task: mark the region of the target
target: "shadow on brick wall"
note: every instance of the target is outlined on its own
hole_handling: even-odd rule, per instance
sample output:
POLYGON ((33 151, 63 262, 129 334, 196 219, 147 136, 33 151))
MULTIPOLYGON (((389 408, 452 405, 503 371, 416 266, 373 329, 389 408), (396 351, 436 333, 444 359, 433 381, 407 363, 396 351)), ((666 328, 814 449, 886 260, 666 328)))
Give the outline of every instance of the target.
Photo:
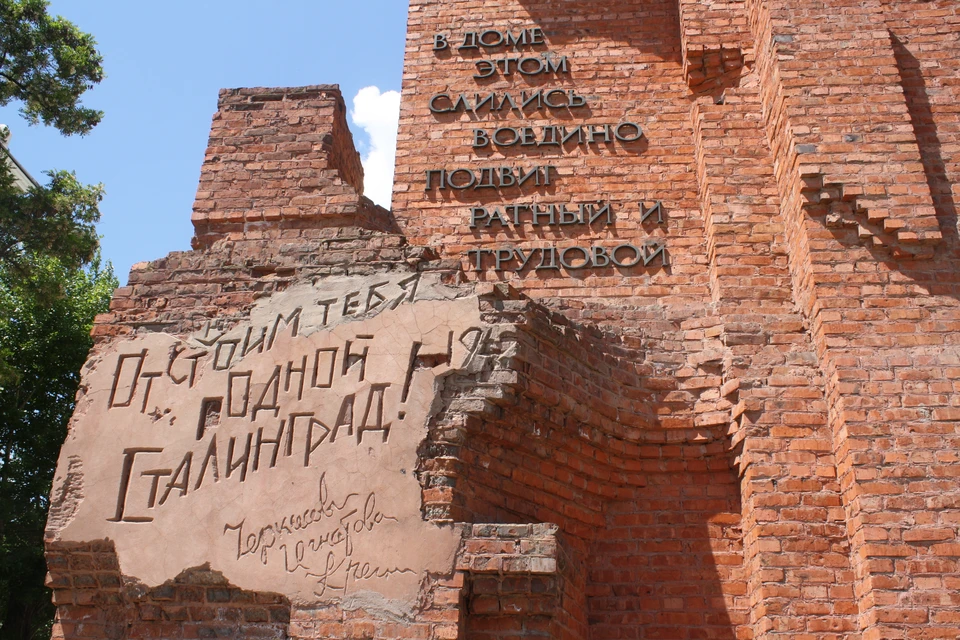
MULTIPOLYGON (((606 42, 620 42, 659 59, 682 65, 679 8, 676 0, 619 0, 615 2, 608 0, 593 0, 589 2, 576 2, 549 0, 519 0, 530 16, 546 33, 548 44, 562 45, 597 39, 606 42), (551 29, 553 24, 578 25, 578 29, 565 27, 563 34, 551 29), (629 24, 631 28, 625 28, 625 23, 629 24)), ((627 64, 635 64, 638 60, 630 59, 627 64)))
POLYGON ((952 192, 952 185, 948 177, 936 120, 933 113, 926 84, 922 73, 920 61, 911 53, 906 44, 891 32, 890 35, 910 118, 920 151, 924 171, 933 199, 942 234, 946 242, 955 249, 958 241, 957 211, 952 192))

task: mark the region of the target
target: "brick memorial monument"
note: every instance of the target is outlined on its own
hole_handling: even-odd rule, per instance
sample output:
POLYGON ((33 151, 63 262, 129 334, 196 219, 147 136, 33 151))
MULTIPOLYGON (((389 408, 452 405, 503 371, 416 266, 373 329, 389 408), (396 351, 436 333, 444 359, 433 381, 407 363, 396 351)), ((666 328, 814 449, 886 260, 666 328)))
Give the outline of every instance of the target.
POLYGON ((335 86, 222 90, 194 206, 194 250, 136 266, 94 328, 95 340, 54 484, 47 535, 48 582, 58 609, 54 638, 503 639, 931 640, 960 638, 960 106, 960 5, 954 0, 411 0, 393 207, 389 212, 363 197, 363 171, 347 127, 344 101, 335 86))

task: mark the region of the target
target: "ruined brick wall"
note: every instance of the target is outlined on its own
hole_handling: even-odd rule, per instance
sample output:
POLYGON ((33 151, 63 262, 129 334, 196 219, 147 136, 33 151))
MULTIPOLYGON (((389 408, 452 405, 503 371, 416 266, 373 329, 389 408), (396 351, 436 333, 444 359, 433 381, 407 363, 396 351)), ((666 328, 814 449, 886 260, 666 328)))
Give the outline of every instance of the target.
MULTIPOLYGON (((298 598, 233 584, 219 568, 198 563, 151 585, 124 571, 128 554, 108 524, 96 539, 64 539, 76 503, 78 467, 67 454, 54 495, 48 553, 61 637, 215 637, 502 639, 523 637, 799 640, 952 640, 960 634, 960 439, 960 267, 956 201, 960 194, 960 10, 952 0, 912 2, 813 0, 411 1, 393 212, 362 199, 362 170, 347 134, 343 101, 334 87, 225 90, 214 122, 194 212, 198 249, 137 266, 96 328, 90 371, 125 341, 171 336, 231 354, 218 370, 270 347, 231 336, 304 287, 333 292, 342 280, 360 288, 302 303, 352 341, 398 330, 385 406, 404 409, 411 393, 430 396, 413 465, 390 477, 393 484, 416 479, 412 520, 449 537, 456 551, 448 566, 421 574, 415 604, 399 614, 375 598, 298 598), (477 318, 438 341, 429 328, 443 304, 466 305, 477 318), (368 337, 348 333, 356 323, 374 322, 385 309, 398 312, 368 337), (416 385, 435 374, 432 392, 416 385)), ((370 448, 339 462, 351 468, 382 444, 362 438, 377 393, 364 378, 365 357, 348 345, 341 364, 335 353, 329 371, 358 385, 341 392, 367 399, 364 414, 323 407, 349 435, 370 448)), ((284 393, 309 368, 290 359, 284 393)), ((268 381, 255 388, 262 412, 271 409, 268 381)), ((285 310, 273 327, 300 337, 285 310)), ((305 460, 331 442, 307 438, 305 460)), ((318 380, 323 347, 309 354, 318 380)), ((87 419, 79 413, 73 428, 81 438, 87 419)))
POLYGON ((195 245, 206 247, 225 235, 248 237, 260 227, 295 229, 305 224, 313 228, 356 225, 371 229, 390 230, 390 216, 363 196, 363 172, 359 155, 353 147, 346 121, 346 107, 335 84, 297 88, 222 90, 201 174, 193 215, 196 230, 195 245))

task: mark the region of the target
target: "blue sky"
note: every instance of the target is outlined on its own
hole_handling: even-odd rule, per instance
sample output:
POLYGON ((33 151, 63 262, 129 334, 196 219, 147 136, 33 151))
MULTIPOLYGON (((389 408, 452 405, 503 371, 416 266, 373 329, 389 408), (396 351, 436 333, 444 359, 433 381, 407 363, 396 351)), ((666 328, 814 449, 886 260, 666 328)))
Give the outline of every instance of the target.
POLYGON ((163 3, 122 0, 51 0, 49 13, 62 15, 96 37, 108 78, 84 97, 84 104, 105 111, 105 119, 89 136, 66 138, 43 126, 29 127, 13 103, 0 110, 0 122, 11 127, 10 151, 40 182, 47 182, 42 172, 48 169, 72 169, 84 183, 104 183, 106 191, 99 228, 104 257, 113 263, 122 284, 132 263, 161 258, 172 250, 187 250, 192 233, 190 214, 218 91, 221 87, 278 86, 337 83, 357 119, 350 124, 367 168, 367 194, 382 203, 389 181, 385 167, 392 166, 392 148, 399 97, 391 92, 400 90, 407 7, 406 0, 301 0, 271 3, 242 0, 168 0, 163 3), (367 86, 379 89, 365 91, 355 105, 354 98, 367 86))

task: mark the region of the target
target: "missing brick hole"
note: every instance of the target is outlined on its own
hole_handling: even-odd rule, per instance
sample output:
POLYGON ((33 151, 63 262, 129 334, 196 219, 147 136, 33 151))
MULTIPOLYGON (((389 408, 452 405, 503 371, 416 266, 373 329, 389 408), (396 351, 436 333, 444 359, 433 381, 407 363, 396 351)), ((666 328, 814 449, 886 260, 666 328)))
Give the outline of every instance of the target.
POLYGON ((223 398, 207 398, 202 401, 196 437, 197 441, 201 440, 207 429, 212 429, 220 424, 223 402, 223 398))

